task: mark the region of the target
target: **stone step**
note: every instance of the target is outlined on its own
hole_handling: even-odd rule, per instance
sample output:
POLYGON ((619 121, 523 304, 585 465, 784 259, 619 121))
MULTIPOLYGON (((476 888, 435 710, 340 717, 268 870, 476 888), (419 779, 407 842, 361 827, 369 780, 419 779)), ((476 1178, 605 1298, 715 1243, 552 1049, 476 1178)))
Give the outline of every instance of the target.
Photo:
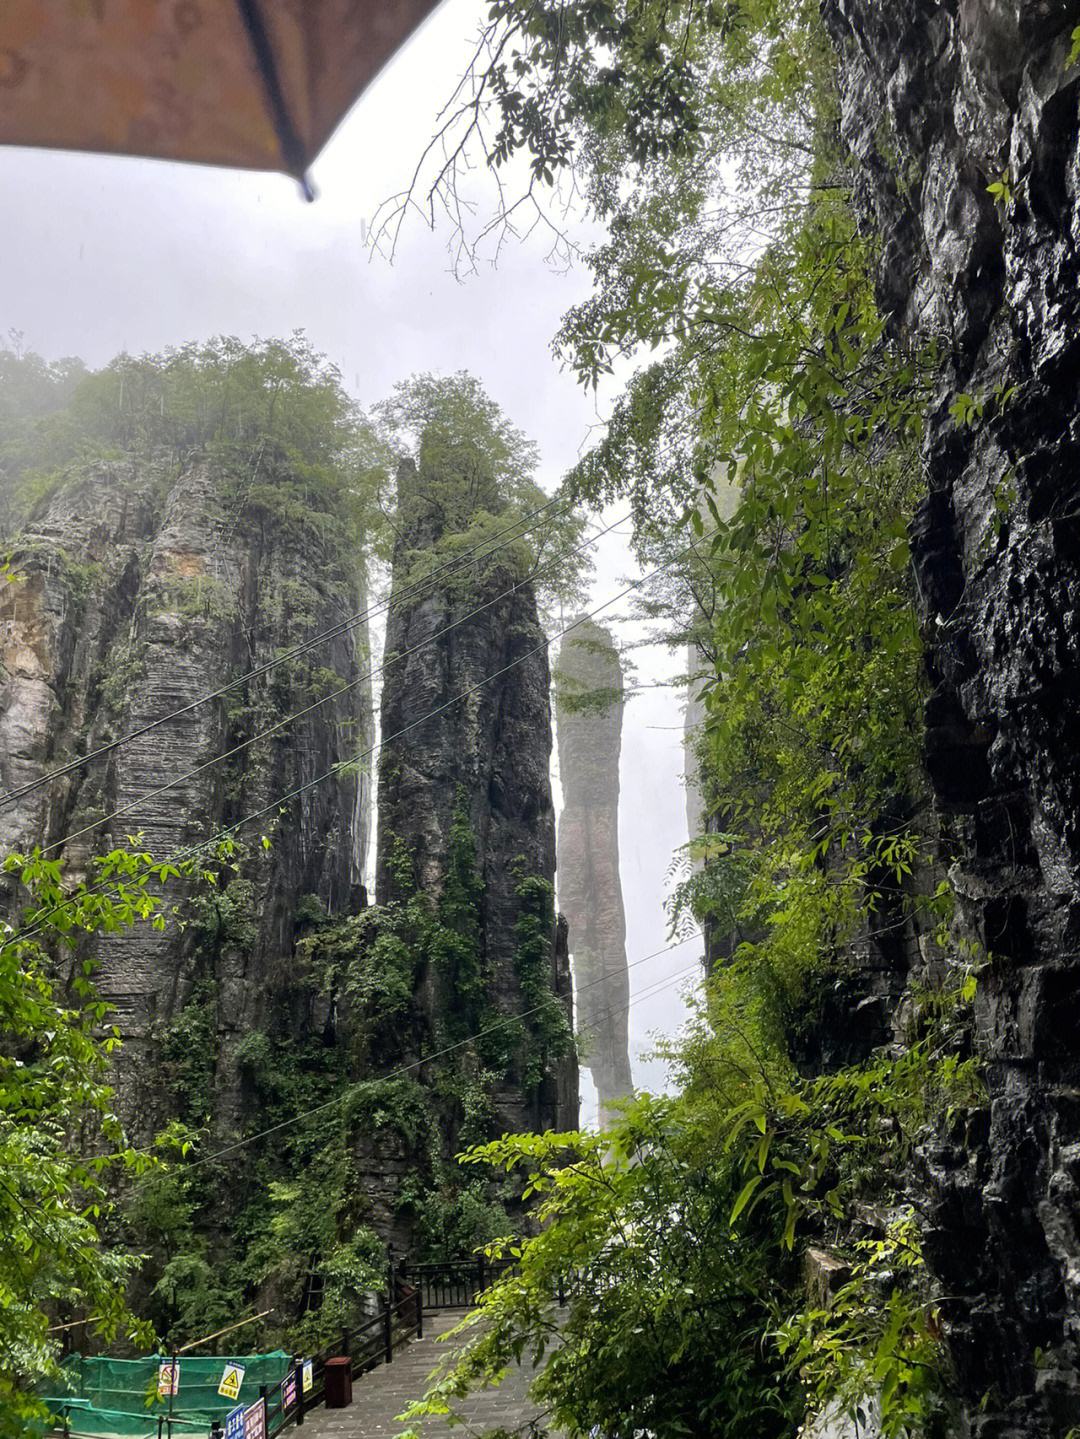
MULTIPOLYGON (((410 1402, 422 1396, 430 1373, 453 1351, 438 1340, 461 1320, 461 1312, 448 1311, 426 1316, 424 1339, 413 1341, 396 1353, 392 1364, 379 1366, 353 1382, 353 1403, 345 1409, 329 1410, 319 1407, 305 1418, 304 1439, 386 1439, 407 1427, 397 1417, 410 1402)), ((515 1366, 496 1389, 481 1391, 461 1401, 460 1411, 471 1429, 494 1428, 513 1430, 524 1427, 541 1413, 527 1393, 534 1372, 527 1366, 515 1366)), ((463 1431, 459 1425, 453 1429, 443 1420, 431 1419, 414 1424, 424 1439, 460 1439, 463 1431)))

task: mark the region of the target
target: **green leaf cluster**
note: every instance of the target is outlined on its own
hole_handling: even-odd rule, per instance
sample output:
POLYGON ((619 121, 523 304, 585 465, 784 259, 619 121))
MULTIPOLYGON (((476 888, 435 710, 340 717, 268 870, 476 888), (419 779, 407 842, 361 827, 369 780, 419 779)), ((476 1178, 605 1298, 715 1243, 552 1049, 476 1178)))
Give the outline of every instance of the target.
MULTIPOLYGON (((343 388, 339 372, 298 332, 286 340, 245 342, 226 336, 140 356, 122 354, 101 370, 89 372, 76 361, 49 366, 35 355, 0 349, 0 484, 12 522, 23 523, 68 477, 69 468, 130 456, 168 458, 175 464, 201 454, 214 456, 223 473, 232 473, 233 493, 223 495, 233 510, 243 507, 248 523, 262 510, 302 530, 321 529, 330 538, 363 547, 371 543, 381 527, 378 492, 385 479, 389 451, 343 388)), ((160 483, 169 483, 168 466, 161 468, 160 483)))
POLYGON ((542 605, 571 607, 581 602, 592 561, 581 549, 584 519, 565 497, 547 495, 534 478, 540 455, 536 445, 511 423, 474 377, 461 371, 446 378, 423 373, 401 383, 375 410, 388 445, 416 467, 407 484, 398 486, 398 530, 422 539, 415 549, 395 551, 395 583, 400 587, 416 584, 438 568, 440 589, 448 593, 475 594, 482 583, 500 588, 534 581, 542 605), (478 549, 482 553, 474 562, 453 567, 455 557, 464 560, 478 549))
POLYGON ((161 887, 177 877, 176 867, 155 862, 147 852, 118 849, 93 861, 90 882, 66 882, 61 863, 34 853, 6 857, 2 871, 25 905, 18 922, 5 925, 0 944, 0 1285, 0 1434, 23 1433, 44 1415, 34 1389, 57 1372, 63 1325, 79 1319, 79 1343, 108 1342, 120 1337, 145 1346, 153 1332, 128 1306, 127 1285, 140 1260, 107 1239, 115 1214, 116 1186, 123 1180, 151 1173, 160 1162, 155 1154, 132 1148, 114 1108, 109 1068, 120 1042, 107 1005, 94 988, 94 962, 87 957, 87 942, 93 935, 118 933, 142 923, 165 924, 161 887))

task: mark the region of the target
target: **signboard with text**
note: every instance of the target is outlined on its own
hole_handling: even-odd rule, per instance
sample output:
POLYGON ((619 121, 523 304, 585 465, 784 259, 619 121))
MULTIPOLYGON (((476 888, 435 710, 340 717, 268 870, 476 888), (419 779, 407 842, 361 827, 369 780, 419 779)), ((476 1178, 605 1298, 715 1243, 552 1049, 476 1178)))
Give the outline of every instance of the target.
POLYGON ((297 1371, 292 1368, 282 1381, 281 1386, 281 1397, 283 1410, 287 1411, 295 1407, 297 1396, 297 1371))
POLYGON ((228 1414, 225 1422, 224 1439, 244 1439, 245 1433, 245 1409, 243 1405, 239 1405, 228 1414))
POLYGON ((244 1411, 244 1424, 243 1433, 244 1439, 267 1439, 265 1398, 260 1398, 244 1411))

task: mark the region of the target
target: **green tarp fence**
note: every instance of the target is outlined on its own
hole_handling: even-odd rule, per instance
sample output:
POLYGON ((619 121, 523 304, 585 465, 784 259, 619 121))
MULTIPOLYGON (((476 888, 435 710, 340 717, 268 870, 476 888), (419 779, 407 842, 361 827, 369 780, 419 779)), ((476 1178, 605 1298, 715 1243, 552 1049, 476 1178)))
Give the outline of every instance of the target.
POLYGON ((273 1393, 290 1368, 291 1358, 284 1350, 261 1354, 203 1357, 181 1355, 177 1361, 180 1381, 172 1399, 158 1395, 159 1368, 171 1358, 162 1354, 131 1360, 71 1356, 64 1361, 62 1380, 52 1382, 44 1399, 60 1419, 67 1415, 72 1433, 100 1436, 158 1436, 160 1417, 171 1414, 173 1436, 191 1435, 195 1439, 208 1433, 212 1419, 223 1420, 239 1404, 252 1404, 259 1396, 261 1386, 267 1387, 272 1412, 278 1395, 273 1393), (244 1370, 238 1398, 223 1396, 218 1391, 227 1369, 236 1365, 244 1370))

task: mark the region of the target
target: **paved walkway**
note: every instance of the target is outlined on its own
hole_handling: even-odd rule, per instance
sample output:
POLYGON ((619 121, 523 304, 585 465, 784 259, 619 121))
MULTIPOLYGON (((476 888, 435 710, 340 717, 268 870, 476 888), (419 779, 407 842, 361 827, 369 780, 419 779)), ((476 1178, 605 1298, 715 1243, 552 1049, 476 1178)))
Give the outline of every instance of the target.
MULTIPOLYGON (((317 1408, 307 1415, 302 1432, 304 1439, 388 1439, 408 1427, 396 1419, 410 1401, 422 1396, 428 1376, 450 1350, 448 1344, 435 1342, 463 1317, 460 1310, 425 1315, 425 1337, 397 1350, 392 1365, 383 1364, 353 1382, 353 1405, 344 1409, 317 1408)), ((512 1368, 498 1388, 477 1391, 461 1402, 459 1411, 468 1423, 451 1428, 444 1420, 429 1419, 416 1424, 424 1439, 464 1439, 471 1433, 496 1428, 514 1430, 524 1426, 539 1413, 526 1391, 534 1372, 527 1366, 512 1368)))

